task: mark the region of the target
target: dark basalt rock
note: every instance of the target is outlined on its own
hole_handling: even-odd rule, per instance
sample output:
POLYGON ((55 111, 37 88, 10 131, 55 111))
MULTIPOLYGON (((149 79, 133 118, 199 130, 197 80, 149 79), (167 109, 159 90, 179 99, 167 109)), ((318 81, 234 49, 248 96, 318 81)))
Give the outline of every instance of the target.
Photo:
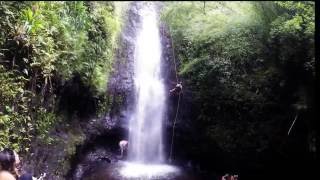
POLYGON ((87 136, 86 141, 81 146, 77 147, 77 151, 72 160, 72 167, 68 174, 68 179, 82 179, 83 177, 87 177, 103 165, 113 164, 119 160, 120 152, 118 148, 118 142, 123 139, 127 139, 128 126, 128 119, 129 119, 134 107, 134 83, 133 79, 134 69, 134 46, 136 34, 136 30, 139 28, 140 22, 140 17, 138 13, 138 9, 141 8, 141 4, 137 2, 132 2, 125 16, 127 19, 124 27, 122 30, 119 41, 120 42, 117 50, 113 67, 114 70, 110 77, 108 87, 108 92, 111 98, 111 110, 106 116, 100 120, 90 120, 84 129, 87 136))

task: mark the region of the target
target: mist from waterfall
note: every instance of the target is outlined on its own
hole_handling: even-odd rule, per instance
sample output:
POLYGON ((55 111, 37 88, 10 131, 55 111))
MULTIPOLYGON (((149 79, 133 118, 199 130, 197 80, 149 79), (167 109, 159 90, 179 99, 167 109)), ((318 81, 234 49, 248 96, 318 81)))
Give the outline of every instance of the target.
POLYGON ((147 4, 142 7, 139 12, 141 16, 141 27, 138 31, 135 44, 134 67, 134 81, 136 97, 135 110, 130 120, 129 127, 129 140, 128 157, 130 161, 145 163, 159 163, 164 161, 163 152, 162 132, 163 128, 163 116, 165 105, 165 92, 163 80, 161 76, 161 50, 160 37, 158 25, 157 14, 152 4, 147 4))

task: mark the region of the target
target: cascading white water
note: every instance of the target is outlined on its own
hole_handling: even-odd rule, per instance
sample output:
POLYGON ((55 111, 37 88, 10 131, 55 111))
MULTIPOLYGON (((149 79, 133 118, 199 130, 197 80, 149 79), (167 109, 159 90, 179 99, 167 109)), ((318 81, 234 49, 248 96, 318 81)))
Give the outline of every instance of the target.
POLYGON ((166 95, 163 80, 161 76, 161 51, 160 36, 158 27, 157 14, 152 3, 144 3, 143 6, 139 11, 141 18, 141 28, 137 34, 135 45, 135 54, 134 58, 135 68, 134 80, 136 96, 135 111, 130 119, 129 128, 129 136, 128 159, 132 162, 125 162, 123 168, 121 168, 120 172, 122 176, 132 178, 139 177, 145 179, 150 179, 162 177, 162 179, 167 179, 166 176, 179 173, 179 169, 176 167, 164 164, 162 132, 163 128, 163 115, 165 108, 166 95))
POLYGON ((135 65, 134 78, 136 97, 136 108, 129 125, 129 146, 128 151, 129 159, 132 161, 147 163, 158 163, 163 161, 162 125, 163 116, 165 104, 165 91, 160 69, 161 65, 161 51, 160 36, 157 21, 157 14, 152 4, 144 5, 140 11, 141 19, 141 28, 137 34, 135 45, 135 54, 134 59, 135 65))

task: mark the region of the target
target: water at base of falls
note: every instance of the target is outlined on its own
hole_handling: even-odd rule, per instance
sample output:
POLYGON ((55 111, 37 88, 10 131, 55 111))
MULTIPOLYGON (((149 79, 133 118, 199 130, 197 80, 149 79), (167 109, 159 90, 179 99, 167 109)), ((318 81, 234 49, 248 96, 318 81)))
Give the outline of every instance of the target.
POLYGON ((97 163, 97 162, 93 164, 94 168, 92 168, 83 175, 81 179, 86 180, 198 180, 209 179, 207 178, 203 178, 191 171, 173 166, 161 164, 143 164, 128 162, 119 161, 115 163, 109 164, 111 163, 97 163))
POLYGON ((123 177, 128 178, 137 178, 152 179, 169 177, 175 175, 179 174, 179 170, 177 167, 168 165, 160 164, 145 164, 128 162, 124 162, 124 166, 120 171, 120 173, 123 177))

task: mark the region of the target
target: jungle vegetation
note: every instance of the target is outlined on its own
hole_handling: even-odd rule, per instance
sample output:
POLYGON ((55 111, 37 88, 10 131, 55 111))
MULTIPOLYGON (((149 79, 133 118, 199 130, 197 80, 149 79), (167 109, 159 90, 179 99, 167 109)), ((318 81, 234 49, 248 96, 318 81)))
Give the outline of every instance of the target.
MULTIPOLYGON (((179 2, 164 2, 161 19, 169 29, 178 66, 178 76, 182 79, 184 87, 183 98, 191 106, 192 114, 190 121, 180 120, 177 124, 191 123, 195 133, 187 135, 200 145, 191 148, 194 158, 203 154, 210 154, 208 146, 213 146, 239 157, 245 153, 261 153, 273 147, 282 153, 293 150, 300 152, 298 148, 280 145, 288 137, 287 132, 293 120, 297 117, 299 122, 294 128, 305 125, 307 132, 298 132, 293 129, 292 134, 303 133, 307 137, 293 136, 290 141, 294 144, 307 143, 299 148, 307 148, 309 152, 314 152, 316 134, 315 119, 315 79, 316 73, 315 62, 315 3, 311 1, 287 1, 235 2, 215 1, 179 2)), ((117 40, 122 26, 121 9, 118 2, 64 1, 56 2, 35 2, 31 1, 19 2, 0 2, 0 148, 9 147, 23 153, 28 152, 32 143, 36 140, 48 145, 54 142, 49 133, 57 124, 67 124, 73 115, 80 117, 88 115, 98 116, 108 111, 110 103, 106 91, 109 75, 113 71, 112 67, 117 46, 117 40), (64 96, 76 93, 86 101, 90 101, 93 110, 74 109, 72 105, 77 104, 88 107, 81 102, 71 102, 72 98, 77 100, 79 96, 64 96), (79 93, 79 87, 87 90, 79 93)))

